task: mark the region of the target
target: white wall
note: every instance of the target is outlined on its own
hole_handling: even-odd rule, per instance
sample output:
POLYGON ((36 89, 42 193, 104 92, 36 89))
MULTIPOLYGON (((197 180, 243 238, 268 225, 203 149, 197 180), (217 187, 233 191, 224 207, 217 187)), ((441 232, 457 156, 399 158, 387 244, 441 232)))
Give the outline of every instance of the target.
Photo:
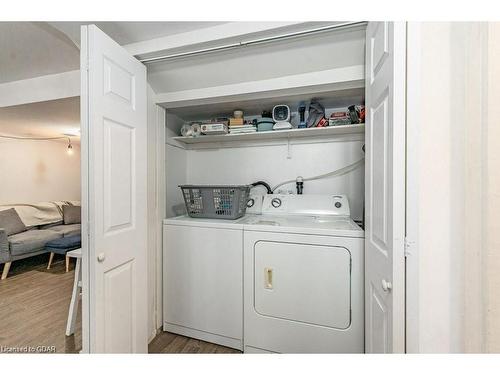
POLYGON ((500 23, 489 23, 488 27, 487 62, 487 79, 488 85, 485 94, 487 106, 487 119, 484 131, 484 143, 485 147, 483 157, 485 177, 483 181, 485 203, 484 208, 484 231, 485 235, 483 261, 485 272, 484 278, 485 296, 485 352, 500 353, 500 239, 499 235, 500 231, 500 150, 499 146, 500 130, 498 119, 500 118, 500 50, 500 23))
POLYGON ((167 144, 166 149, 166 156, 168 173, 166 177, 166 186, 167 196, 166 200, 167 204, 167 217, 173 217, 181 214, 183 202, 181 191, 178 185, 187 183, 187 151, 167 144))
POLYGON ((163 93, 223 85, 244 82, 256 81, 290 75, 364 64, 365 52, 365 31, 363 26, 352 30, 345 30, 314 35, 277 42, 182 59, 177 59, 159 64, 151 64, 148 68, 148 79, 156 93, 163 93))
POLYGON ((80 188, 80 146, 73 143, 74 152, 71 156, 67 154, 67 143, 55 141, 35 141, 0 139, 0 204, 27 203, 56 200, 80 200, 81 193, 80 188))
MULTIPOLYGON (((290 159, 288 159, 288 148, 286 144, 245 147, 187 151, 170 145, 166 149, 167 171, 167 216, 171 217, 179 214, 178 207, 183 208, 183 199, 178 185, 186 183, 193 184, 248 184, 261 180, 268 182, 272 186, 299 176, 308 177, 327 173, 353 163, 364 157, 361 148, 364 142, 357 140, 292 145, 290 149, 290 159)), ((357 220, 361 220, 363 212, 364 182, 364 167, 360 167, 354 171, 342 176, 307 182, 304 185, 304 194, 347 194, 350 204, 352 217, 357 220)), ((280 188, 295 191, 295 184, 288 184, 280 188)))
POLYGON ((428 353, 445 352, 485 352, 484 329, 484 261, 483 257, 484 209, 492 205, 484 197, 484 182, 488 179, 484 167, 485 138, 484 129, 485 122, 483 93, 484 79, 483 25, 476 23, 413 23, 409 25, 408 78, 408 180, 411 184, 408 188, 407 237, 411 243, 407 260, 407 351, 428 353))
MULTIPOLYGON (((166 173, 165 179, 166 187, 166 217, 173 217, 179 215, 179 210, 182 206, 184 201, 179 187, 178 185, 187 183, 187 155, 188 151, 182 148, 167 143, 165 147, 166 173)), ((178 131, 184 122, 178 117, 171 114, 167 111, 166 116, 166 121, 169 127, 165 127, 165 135, 167 139, 178 135, 178 131)))
MULTIPOLYGON (((294 179, 298 176, 310 177, 327 173, 353 163, 365 157, 361 149, 364 142, 359 139, 355 141, 333 141, 325 143, 296 144, 291 146, 289 158, 287 144, 236 148, 228 148, 209 150, 192 150, 187 152, 187 183, 192 184, 248 184, 261 180, 268 182, 272 187, 283 181, 294 179)), ((307 182, 304 183, 304 194, 348 194, 352 215, 356 219, 361 219, 363 210, 364 182, 364 168, 361 167, 354 171, 342 176, 307 182)), ((295 183, 281 187, 296 192, 295 183)))

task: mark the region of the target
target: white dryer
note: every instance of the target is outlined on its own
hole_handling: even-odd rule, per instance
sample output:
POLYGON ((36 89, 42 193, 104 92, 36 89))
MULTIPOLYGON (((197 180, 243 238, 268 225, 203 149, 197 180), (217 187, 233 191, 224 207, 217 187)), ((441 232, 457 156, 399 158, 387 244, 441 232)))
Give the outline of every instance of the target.
POLYGON ((343 195, 266 195, 263 202, 262 215, 250 215, 242 221, 244 228, 244 352, 309 353, 360 353, 364 351, 364 232, 350 217, 348 199, 343 195))

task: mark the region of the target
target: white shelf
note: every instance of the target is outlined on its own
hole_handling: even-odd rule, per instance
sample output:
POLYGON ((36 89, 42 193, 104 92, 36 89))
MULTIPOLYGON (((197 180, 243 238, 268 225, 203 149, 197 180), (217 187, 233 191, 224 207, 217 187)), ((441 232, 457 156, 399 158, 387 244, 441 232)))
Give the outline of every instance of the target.
POLYGON ((242 110, 246 118, 259 117, 264 109, 271 111, 275 105, 288 105, 292 113, 297 111, 300 102, 304 102, 309 103, 313 98, 317 100, 327 109, 347 108, 351 104, 360 104, 364 102, 364 88, 357 88, 355 89, 337 90, 329 92, 315 92, 311 94, 291 95, 282 95, 277 97, 235 101, 175 108, 168 109, 169 113, 177 116, 186 122, 200 122, 219 117, 231 117, 235 109, 242 110))
POLYGON ((218 143, 233 142, 270 140, 283 139, 310 138, 315 138, 330 137, 339 135, 358 134, 364 134, 365 130, 365 124, 360 124, 358 125, 347 125, 318 128, 295 129, 275 131, 259 132, 243 134, 211 135, 202 135, 198 137, 184 137, 180 136, 170 138, 173 140, 186 144, 218 143))
POLYGON ((243 101, 266 101, 273 98, 281 98, 290 96, 325 95, 334 95, 335 92, 364 90, 364 65, 352 66, 286 76, 255 81, 212 87, 165 93, 156 94, 156 103, 168 110, 197 106, 204 106, 225 103, 233 103, 243 101))

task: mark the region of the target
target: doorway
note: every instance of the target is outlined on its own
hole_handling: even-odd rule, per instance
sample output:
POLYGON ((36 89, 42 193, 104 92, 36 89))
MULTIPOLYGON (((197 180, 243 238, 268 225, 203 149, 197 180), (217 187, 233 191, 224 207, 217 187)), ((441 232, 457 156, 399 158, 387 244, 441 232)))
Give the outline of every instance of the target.
POLYGON ((2 275, 0 291, 0 344, 4 352, 78 353, 82 348, 81 329, 81 310, 79 306, 79 293, 77 273, 80 261, 78 257, 81 227, 80 212, 80 124, 79 97, 61 99, 4 107, 0 108, 0 174, 2 181, 0 204, 0 232, 2 275))

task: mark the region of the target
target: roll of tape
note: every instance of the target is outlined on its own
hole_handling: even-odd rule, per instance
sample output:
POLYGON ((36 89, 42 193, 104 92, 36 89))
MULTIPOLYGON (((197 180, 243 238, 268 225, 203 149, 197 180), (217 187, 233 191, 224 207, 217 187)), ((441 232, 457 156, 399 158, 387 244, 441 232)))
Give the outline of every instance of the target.
POLYGON ((181 135, 185 137, 188 137, 192 135, 192 129, 190 124, 183 124, 183 126, 181 128, 181 135))
POLYGON ((191 125, 192 136, 195 137, 200 136, 201 134, 201 129, 200 124, 199 124, 196 123, 191 125))

